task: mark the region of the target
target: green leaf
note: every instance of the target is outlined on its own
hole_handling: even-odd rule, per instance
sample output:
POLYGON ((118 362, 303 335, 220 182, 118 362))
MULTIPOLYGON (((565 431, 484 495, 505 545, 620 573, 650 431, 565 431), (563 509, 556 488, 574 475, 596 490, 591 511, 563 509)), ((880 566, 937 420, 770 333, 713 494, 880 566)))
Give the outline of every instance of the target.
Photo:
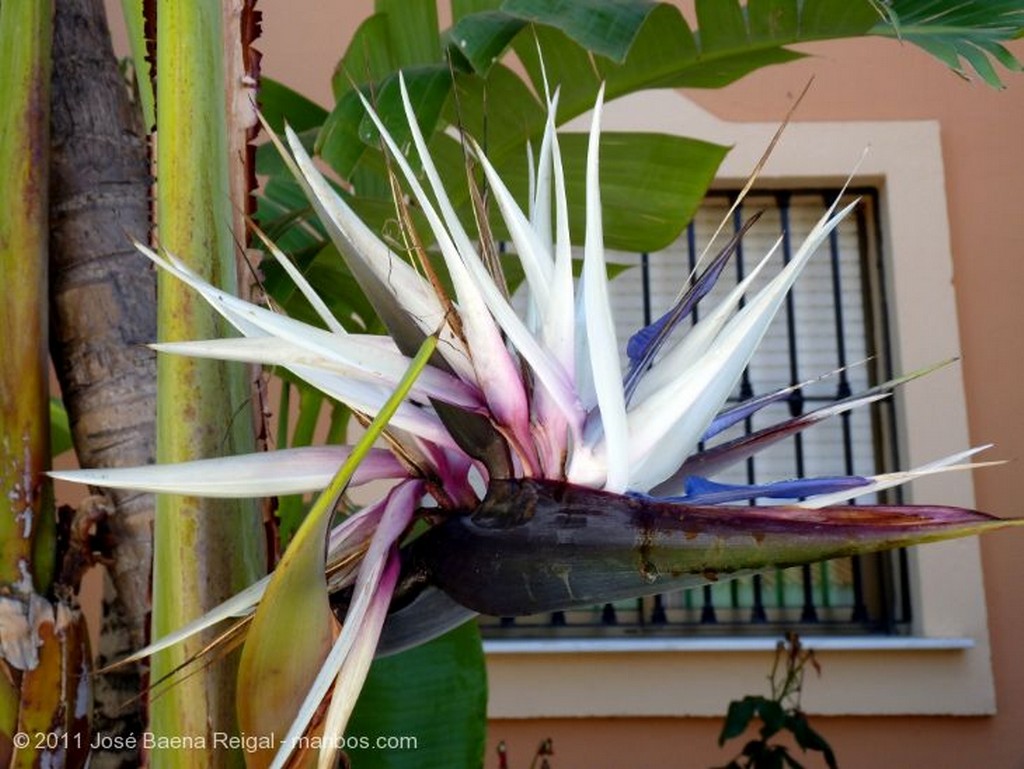
MULTIPOLYGON (((655 134, 609 132, 602 135, 600 176, 606 248, 638 252, 659 250, 674 241, 699 204, 727 150, 723 147, 691 139, 655 134)), ((559 136, 565 173, 573 242, 582 242, 585 207, 584 187, 587 137, 582 134, 563 134, 559 136)), ((527 186, 526 162, 513 160, 498 170, 518 201, 525 201, 527 186)))
POLYGON ((811 727, 807 718, 802 712, 797 711, 786 718, 786 728, 792 733, 797 744, 804 750, 812 750, 821 752, 830 769, 836 769, 837 761, 830 745, 820 734, 811 727))
POLYGON ((480 13, 496 10, 500 7, 502 0, 451 0, 450 4, 453 22, 457 23, 464 17, 471 14, 480 13))
POLYGON ((758 714, 762 721, 763 725, 760 731, 763 740, 767 740, 780 731, 786 723, 786 712, 780 703, 774 700, 765 700, 758 706, 758 714))
POLYGON ((775 41, 788 39, 792 30, 796 28, 798 13, 798 0, 748 0, 747 11, 750 28, 749 32, 752 40, 767 41, 775 41))
MULTIPOLYGON (((347 178, 362 158, 371 149, 361 140, 360 133, 361 123, 365 116, 365 110, 361 102, 357 91, 350 90, 341 96, 323 124, 316 140, 315 149, 323 160, 327 163, 341 176, 347 178)), ((369 88, 364 95, 369 96, 369 88)))
POLYGON ((934 0, 924 3, 907 0, 891 0, 886 6, 890 18, 878 20, 871 30, 871 34, 902 39, 917 45, 965 77, 971 69, 992 87, 1002 87, 1002 82, 990 59, 994 59, 1009 71, 1020 72, 1023 66, 1001 43, 1021 36, 1024 31, 1024 3, 1019 0, 934 0))
MULTIPOLYGON (((402 73, 413 109, 424 136, 431 136, 437 128, 438 120, 452 86, 451 72, 446 64, 435 64, 406 70, 402 73)), ((400 93, 399 76, 395 74, 386 79, 379 87, 374 104, 375 109, 381 117, 387 130, 399 145, 404 147, 411 144, 411 133, 405 116, 400 93)), ((376 146, 380 140, 379 134, 363 108, 358 137, 364 144, 376 146)))
POLYGON ((386 14, 377 13, 367 18, 356 30, 345 53, 336 67, 332 80, 332 90, 336 100, 340 100, 342 96, 352 89, 352 83, 362 84, 376 82, 394 73, 398 66, 392 47, 388 19, 386 14))
POLYGON ((500 57, 511 42, 527 23, 523 20, 513 17, 500 11, 486 11, 467 15, 458 20, 455 24, 444 36, 450 50, 456 51, 477 73, 486 74, 490 68, 500 57))
POLYGON ((856 37, 866 34, 878 20, 879 16, 872 2, 868 0, 806 0, 800 11, 799 28, 792 31, 794 35, 799 34, 801 39, 832 39, 846 37, 856 37))
POLYGON ((533 27, 532 34, 520 33, 513 46, 513 50, 526 70, 535 92, 539 94, 545 94, 545 71, 548 85, 552 89, 559 88, 561 93, 557 122, 561 124, 593 107, 601 77, 587 51, 569 38, 567 34, 555 27, 533 27), (543 68, 541 64, 541 54, 543 58, 543 68))
MULTIPOLYGON (((584 3, 506 0, 498 10, 496 0, 461 0, 452 11, 456 22, 447 40, 478 73, 456 72, 456 98, 448 99, 451 72, 441 64, 409 75, 419 120, 427 137, 443 125, 460 125, 479 140, 498 169, 513 172, 525 192, 525 144, 538 141, 544 125, 544 107, 536 96, 545 94, 539 46, 551 87, 560 87, 559 124, 591 109, 600 81, 606 80, 608 99, 646 88, 721 86, 763 66, 790 61, 801 55, 783 47, 800 41, 865 34, 879 20, 869 0, 753 0, 744 8, 735 0, 699 3, 702 26, 696 34, 674 5, 616 0, 588 0, 584 3), (493 63, 510 45, 524 68, 532 91, 511 69, 493 63), (620 65, 603 54, 625 58, 620 65)), ((629 157, 605 163, 607 171, 618 161, 621 178, 602 182, 608 189, 610 246, 649 249, 664 245, 684 226, 693 207, 675 207, 674 194, 661 195, 664 184, 637 185, 647 168, 664 175, 669 162, 652 163, 652 157, 629 157), (649 214, 658 222, 653 229, 642 225, 649 214), (653 192, 653 204, 636 196, 653 192)), ((387 18, 401 3, 378 4, 389 11, 372 16, 360 28, 342 63, 350 71, 355 62, 363 59, 361 82, 378 82, 376 107, 400 144, 408 139, 393 77, 398 55, 387 18)), ((362 169, 373 172, 357 187, 360 197, 367 194, 366 179, 379 179, 374 186, 384 188, 384 165, 377 149, 368 146, 376 137, 354 94, 343 94, 317 139, 320 155, 345 178, 362 169)), ((711 178, 704 161, 686 197, 694 197, 711 178)), ((456 206, 468 210, 466 192, 452 192, 456 206)), ((462 173, 452 161, 447 178, 453 180, 462 173)))
POLYGON ((442 59, 438 27, 437 0, 376 0, 376 11, 385 17, 392 51, 395 58, 395 65, 400 68, 411 67, 439 63, 442 59))
POLYGON ((606 0, 505 0, 501 8, 505 13, 532 23, 537 23, 557 27, 570 38, 588 50, 618 62, 622 62, 632 46, 641 27, 659 4, 642 0, 610 2, 606 0))
POLYGON ((749 695, 740 700, 732 701, 729 705, 723 726, 718 739, 719 747, 729 740, 743 734, 760 706, 766 700, 762 697, 749 695))
POLYGON ((473 769, 483 765, 486 721, 486 675, 479 633, 474 623, 468 623, 427 644, 392 657, 375 660, 349 725, 348 734, 367 739, 368 745, 345 746, 353 765, 362 769, 473 769), (375 740, 410 736, 416 740, 415 747, 376 747, 375 740))
POLYGON ((55 457, 73 448, 70 426, 67 412, 60 398, 51 397, 49 401, 50 429, 50 448, 51 456, 55 457))
POLYGON ((262 77, 260 82, 259 107, 264 117, 275 131, 282 132, 285 121, 298 133, 321 126, 329 114, 324 108, 291 88, 271 78, 262 77))
MULTIPOLYGON (((443 114, 444 120, 452 125, 458 125, 477 140, 492 160, 512 156, 525 163, 525 148, 527 140, 541 135, 546 121, 546 109, 517 74, 503 65, 495 65, 484 77, 462 74, 456 74, 454 98, 449 101, 443 114)), ((432 150, 437 146, 432 142, 432 150)))
MULTIPOLYGON (((351 89, 341 97, 321 128, 316 144, 317 153, 341 176, 347 178, 351 176, 360 162, 372 155, 379 157, 379 136, 356 91, 351 89)), ((428 137, 437 130, 439 119, 452 87, 451 71, 444 63, 404 70, 403 74, 410 99, 422 131, 428 137)), ((392 74, 374 87, 361 87, 362 95, 373 104, 391 134, 401 147, 411 143, 411 135, 401 102, 398 74, 392 74)))
POLYGON ((743 10, 736 0, 697 0, 696 9, 702 44, 703 54, 713 53, 718 50, 731 49, 741 46, 745 46, 748 42, 746 23, 743 10))

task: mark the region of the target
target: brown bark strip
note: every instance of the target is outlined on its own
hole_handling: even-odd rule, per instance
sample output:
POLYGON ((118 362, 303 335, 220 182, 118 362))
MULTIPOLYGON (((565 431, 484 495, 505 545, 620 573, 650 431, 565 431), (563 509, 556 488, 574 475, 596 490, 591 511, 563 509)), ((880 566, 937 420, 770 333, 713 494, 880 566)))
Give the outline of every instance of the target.
MULTIPOLYGON (((52 109, 51 286, 52 310, 51 351, 70 419, 76 451, 83 468, 147 464, 154 460, 156 374, 155 355, 144 345, 156 339, 156 279, 151 265, 132 248, 131 238, 147 242, 150 227, 149 168, 145 136, 113 55, 102 0, 63 0, 56 4, 52 109)), ((105 605, 100 664, 145 643, 148 613, 153 501, 149 494, 110 492, 115 511, 106 522, 114 544, 111 572, 118 599, 105 605)), ((142 730, 140 712, 119 713, 121 705, 140 692, 139 670, 97 680, 95 731, 110 736, 142 730)), ((94 755, 93 767, 137 766, 137 755, 120 754, 94 755)))
MULTIPOLYGON (((233 231, 238 234, 247 232, 247 218, 254 216, 256 204, 255 148, 253 142, 260 128, 256 114, 256 101, 261 55, 253 45, 261 31, 261 13, 255 9, 255 0, 226 0, 223 4, 223 35, 225 98, 227 109, 228 155, 232 165, 229 177, 231 186, 230 195, 234 212, 233 231)), ((249 296, 249 287, 252 282, 251 266, 239 261, 239 286, 243 296, 249 296)), ((248 244, 247 237, 240 247, 245 248, 248 244)))

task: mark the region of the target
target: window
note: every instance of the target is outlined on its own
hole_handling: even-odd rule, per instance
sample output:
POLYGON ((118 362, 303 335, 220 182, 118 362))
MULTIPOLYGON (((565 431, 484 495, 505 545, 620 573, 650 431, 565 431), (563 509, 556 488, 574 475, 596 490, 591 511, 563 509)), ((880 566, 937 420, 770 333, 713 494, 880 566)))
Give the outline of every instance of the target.
MULTIPOLYGON (((878 255, 886 278, 889 302, 886 313, 892 347, 892 371, 906 372, 947 359, 959 351, 941 153, 937 124, 922 122, 792 124, 762 174, 761 189, 816 190, 840 185, 868 145, 870 149, 856 182, 877 189, 877 222, 884 247, 878 255)), ((487 641, 491 717, 720 715, 721 703, 762 678, 771 640, 723 633, 695 637, 527 639, 487 641)), ((814 712, 836 714, 982 714, 994 712, 994 692, 989 655, 983 587, 977 541, 966 540, 911 550, 902 570, 913 611, 903 635, 839 636, 807 640, 819 648, 828 672, 828 686, 805 690, 805 707, 814 712)), ((778 126, 724 124, 672 92, 643 93, 608 105, 604 121, 606 130, 638 130, 679 126, 686 134, 735 145, 719 174, 724 189, 741 185, 778 126)), ((961 373, 952 365, 901 390, 896 397, 897 447, 901 467, 914 466, 968 446, 961 373)), ((971 477, 958 473, 918 482, 904 493, 908 499, 972 506, 971 477)), ((835 365, 817 365, 808 356, 798 375, 805 378, 835 365)), ((860 356, 847 350, 849 363, 860 356)), ((863 338, 878 338, 876 328, 863 338)))

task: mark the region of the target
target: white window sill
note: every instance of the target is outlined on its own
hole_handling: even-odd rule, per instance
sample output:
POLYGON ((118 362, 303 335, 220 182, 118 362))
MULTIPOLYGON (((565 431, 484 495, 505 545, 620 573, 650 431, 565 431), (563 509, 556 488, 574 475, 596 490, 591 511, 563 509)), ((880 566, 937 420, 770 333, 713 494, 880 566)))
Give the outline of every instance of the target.
MULTIPOLYGON (((751 652, 774 651, 779 639, 771 637, 706 637, 696 638, 528 639, 486 640, 484 644, 485 654, 492 655, 567 654, 612 654, 714 652, 751 652)), ((975 648, 975 640, 965 637, 872 636, 833 636, 821 637, 809 636, 800 638, 803 647, 817 651, 885 652, 906 651, 911 652, 965 650, 975 648)))
MULTIPOLYGON (((771 638, 707 638, 691 639, 638 639, 532 640, 489 641, 485 644, 490 694, 488 710, 490 718, 669 717, 722 717, 729 702, 749 694, 765 693, 777 641, 771 638)), ((940 715, 983 716, 996 712, 987 644, 965 636, 915 637, 823 637, 802 639, 815 652, 822 674, 807 673, 802 702, 805 711, 821 715, 940 715)))

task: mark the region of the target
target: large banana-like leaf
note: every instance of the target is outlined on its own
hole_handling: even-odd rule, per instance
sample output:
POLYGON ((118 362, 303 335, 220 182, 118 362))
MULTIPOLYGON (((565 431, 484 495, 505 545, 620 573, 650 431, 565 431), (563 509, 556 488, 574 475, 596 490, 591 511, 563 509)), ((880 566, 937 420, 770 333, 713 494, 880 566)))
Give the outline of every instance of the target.
POLYGON ((374 663, 350 722, 351 738, 345 746, 354 766, 364 769, 420 769, 424 767, 479 767, 484 760, 486 693, 486 679, 479 630, 471 622, 415 649, 374 663))
MULTIPOLYGON (((390 0, 361 25, 336 72, 333 85, 337 102, 316 139, 316 148, 341 176, 358 180, 359 198, 374 199, 371 188, 388 189, 378 181, 384 171, 376 132, 359 104, 358 92, 375 95, 377 112, 401 146, 409 137, 397 96, 396 72, 404 67, 411 100, 438 166, 449 160, 447 178, 460 178, 463 156, 456 142, 438 134, 445 126, 459 125, 478 138, 497 167, 522 171, 528 142, 538 140, 545 122, 545 106, 533 94, 545 94, 548 83, 562 87, 557 121, 561 124, 589 109, 603 80, 609 100, 646 88, 721 87, 761 67, 800 57, 789 46, 805 42, 872 35, 900 38, 920 46, 962 73, 971 68, 990 84, 999 84, 994 61, 1013 71, 1021 66, 1000 43, 1019 35, 1024 25, 1024 1, 940 0, 924 3, 863 0, 698 0, 693 29, 674 5, 646 0, 556 0, 461 0, 452 3, 453 27, 443 35, 454 69, 440 58, 434 4, 420 0, 390 0), (500 62, 511 50, 526 69, 526 82, 500 62)), ((682 176, 672 173, 659 181, 659 194, 651 201, 650 173, 676 166, 649 164, 657 154, 654 139, 637 139, 634 151, 622 156, 630 172, 615 179, 602 179, 602 196, 608 200, 643 200, 665 227, 649 228, 646 221, 621 216, 606 223, 606 244, 615 249, 657 250, 685 225, 696 201, 682 176)), ((464 222, 471 218, 467 189, 451 193, 464 222)), ((707 147, 698 164, 714 166, 718 149, 707 147)), ((573 211, 573 234, 582 233, 580 211, 573 211)), ((360 203, 354 207, 366 218, 360 203)))
POLYGON ((971 69, 991 86, 1000 87, 1002 83, 993 61, 1014 72, 1022 71, 1021 63, 1004 47, 1003 42, 1020 37, 1024 22, 1024 4, 1018 0, 942 0, 923 2, 912 0, 890 0, 882 6, 887 18, 872 27, 871 34, 898 38, 913 43, 948 65, 952 70, 967 78, 971 69))

